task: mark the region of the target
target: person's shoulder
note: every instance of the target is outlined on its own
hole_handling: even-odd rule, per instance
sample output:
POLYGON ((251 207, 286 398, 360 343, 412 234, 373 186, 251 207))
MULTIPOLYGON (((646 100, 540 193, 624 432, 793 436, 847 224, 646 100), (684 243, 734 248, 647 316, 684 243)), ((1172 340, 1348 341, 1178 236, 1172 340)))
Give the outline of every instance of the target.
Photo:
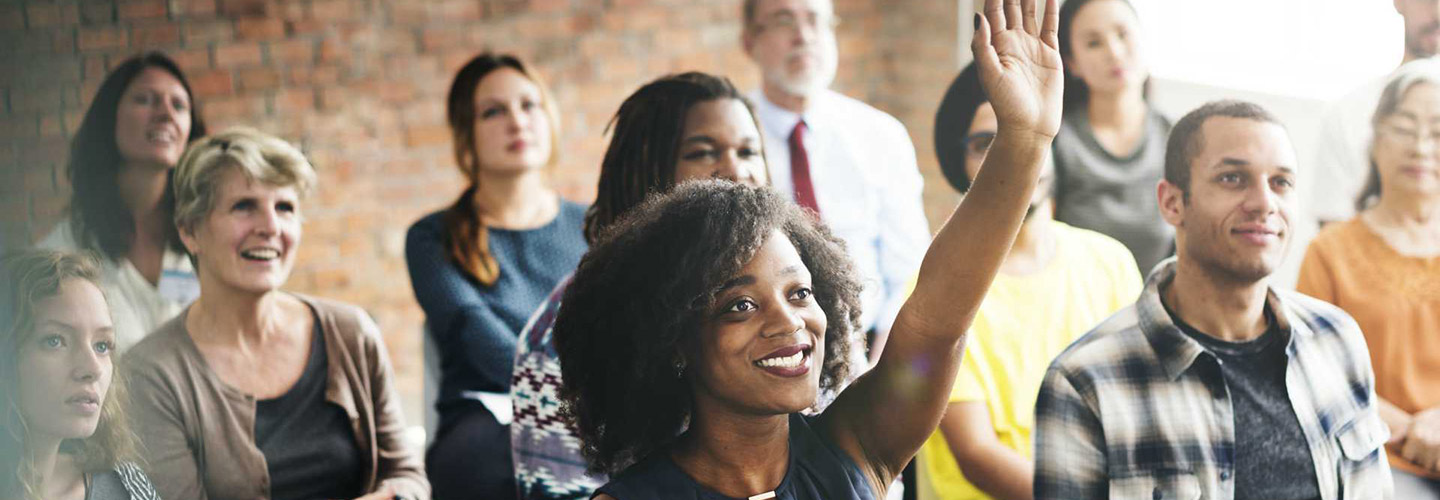
POLYGON ((322 328, 332 332, 330 338, 338 338, 344 340, 346 346, 354 346, 365 347, 380 343, 379 327, 365 310, 359 306, 338 300, 299 294, 294 295, 313 310, 322 328))
POLYGON ((36 243, 36 247, 41 249, 71 252, 80 250, 80 246, 74 236, 72 222, 67 218, 60 221, 46 236, 36 243))
POLYGON ((410 225, 407 233, 409 237, 413 238, 419 236, 428 236, 437 235, 444 232, 444 218, 447 208, 429 213, 410 225))
POLYGON ((184 348, 185 337, 189 336, 184 323, 187 313, 182 313, 163 323, 154 331, 122 353, 123 364, 137 370, 169 370, 190 364, 190 350, 184 348))
MULTIPOLYGON (((141 467, 133 462, 123 461, 116 464, 113 470, 102 473, 113 480, 118 481, 128 495, 129 500, 159 500, 159 496, 150 480, 141 467)), ((97 475, 96 481, 100 480, 97 475)))
POLYGON ((904 124, 888 113, 860 100, 830 89, 825 89, 821 95, 821 101, 824 105, 841 114, 846 118, 861 121, 856 125, 878 126, 905 131, 904 124))
POLYGON ((1113 314, 1076 340, 1056 357, 1051 364, 1051 370, 1057 370, 1069 374, 1079 374, 1117 364, 1124 364, 1129 360, 1141 355, 1150 348, 1141 327, 1138 311, 1135 305, 1131 305, 1113 314))
POLYGON ((1297 319, 1307 324, 1311 330, 1319 334, 1335 333, 1344 334, 1351 330, 1358 332, 1359 328, 1357 323, 1349 314, 1339 307, 1322 300, 1293 290, 1274 288, 1273 290, 1282 300, 1285 308, 1290 309, 1292 319, 1297 319))
POLYGON ((1162 129, 1166 134, 1167 137, 1163 138, 1168 140, 1168 133, 1173 127, 1174 121, 1160 110, 1153 106, 1148 106, 1148 113, 1157 129, 1162 129))
POLYGON ((1083 261, 1099 262, 1111 267, 1118 266, 1134 266, 1135 259, 1129 249, 1122 243, 1114 238, 1099 232, 1069 225, 1059 221, 1055 221, 1060 247, 1083 261))
POLYGON ((1369 230, 1358 215, 1346 221, 1327 224, 1322 228, 1311 242, 1311 246, 1347 246, 1363 235, 1369 230))
POLYGON ((589 205, 573 201, 560 196, 560 215, 569 219, 577 218, 583 220, 584 216, 588 209, 589 205))

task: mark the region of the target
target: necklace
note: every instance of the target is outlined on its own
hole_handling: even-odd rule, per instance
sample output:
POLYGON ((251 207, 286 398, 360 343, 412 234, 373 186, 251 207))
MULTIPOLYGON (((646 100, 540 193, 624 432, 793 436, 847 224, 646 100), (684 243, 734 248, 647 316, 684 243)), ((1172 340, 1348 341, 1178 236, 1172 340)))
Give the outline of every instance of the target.
POLYGON ((775 499, 777 496, 775 491, 772 491, 752 496, 747 498, 747 500, 766 500, 775 499))

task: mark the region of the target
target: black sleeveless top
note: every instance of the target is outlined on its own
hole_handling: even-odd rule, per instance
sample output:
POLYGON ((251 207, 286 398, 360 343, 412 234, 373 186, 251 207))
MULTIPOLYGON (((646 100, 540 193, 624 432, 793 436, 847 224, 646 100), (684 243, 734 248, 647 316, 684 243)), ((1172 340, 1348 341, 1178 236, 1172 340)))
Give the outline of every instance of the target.
MULTIPOLYGON (((859 468, 844 451, 834 447, 822 436, 811 427, 811 418, 797 414, 790 414, 790 458, 786 475, 774 491, 776 500, 877 500, 870 484, 859 468)), ((607 494, 619 500, 744 500, 724 496, 699 485, 671 460, 668 453, 661 451, 630 467, 596 492, 607 494)), ((769 496, 759 492, 762 498, 769 496)))

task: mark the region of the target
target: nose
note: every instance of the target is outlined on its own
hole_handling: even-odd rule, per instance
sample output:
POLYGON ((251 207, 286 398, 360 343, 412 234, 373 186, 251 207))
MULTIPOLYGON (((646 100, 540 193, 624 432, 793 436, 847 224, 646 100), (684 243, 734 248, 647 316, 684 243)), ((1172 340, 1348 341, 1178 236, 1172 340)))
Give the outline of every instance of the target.
POLYGON ((255 229, 257 233, 262 236, 268 236, 273 235, 279 232, 279 219, 280 215, 274 207, 270 207, 260 211, 255 229))
POLYGON ((1244 208, 1247 212, 1264 215, 1267 215, 1274 212, 1279 205, 1280 201, 1277 193, 1271 190, 1269 181, 1264 183, 1256 183, 1246 192, 1246 196, 1244 202, 1244 208))
POLYGON ((179 112, 172 99, 161 96, 154 99, 152 109, 153 110, 152 119, 157 122, 174 122, 179 112))
POLYGON ((512 106, 509 113, 507 113, 509 124, 509 128, 513 131, 518 131, 528 126, 531 118, 525 109, 518 105, 512 106))
POLYGON ((772 308, 772 312, 766 323, 764 331, 770 336, 782 336, 791 334, 803 328, 805 324, 799 309, 790 305, 788 301, 781 300, 779 306, 772 308))
POLYGON ((91 345, 87 344, 78 349, 75 349, 72 361, 73 364, 71 373, 72 379, 78 382, 91 382, 99 378, 102 370, 102 361, 91 345))

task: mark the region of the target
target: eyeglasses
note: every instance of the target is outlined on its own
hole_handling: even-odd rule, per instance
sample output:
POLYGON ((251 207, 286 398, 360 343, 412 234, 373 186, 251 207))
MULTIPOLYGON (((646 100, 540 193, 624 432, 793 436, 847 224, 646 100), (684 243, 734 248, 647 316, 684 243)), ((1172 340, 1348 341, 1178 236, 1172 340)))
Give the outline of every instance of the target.
POLYGON ((962 145, 968 157, 973 158, 983 158, 988 152, 996 136, 996 132, 978 132, 962 138, 962 145))
POLYGON ((1440 146, 1440 127, 1432 127, 1424 126, 1416 128, 1409 127, 1392 124, 1386 124, 1380 127, 1381 136, 1395 142, 1405 145, 1421 144, 1422 139, 1434 146, 1440 146))
POLYGON ((806 15, 802 18, 788 12, 783 12, 773 16, 767 20, 756 24, 762 31, 777 30, 782 32, 794 34, 799 32, 802 26, 810 29, 814 32, 821 32, 823 27, 825 32, 833 32, 841 23, 837 16, 830 15, 822 16, 813 12, 806 15))

